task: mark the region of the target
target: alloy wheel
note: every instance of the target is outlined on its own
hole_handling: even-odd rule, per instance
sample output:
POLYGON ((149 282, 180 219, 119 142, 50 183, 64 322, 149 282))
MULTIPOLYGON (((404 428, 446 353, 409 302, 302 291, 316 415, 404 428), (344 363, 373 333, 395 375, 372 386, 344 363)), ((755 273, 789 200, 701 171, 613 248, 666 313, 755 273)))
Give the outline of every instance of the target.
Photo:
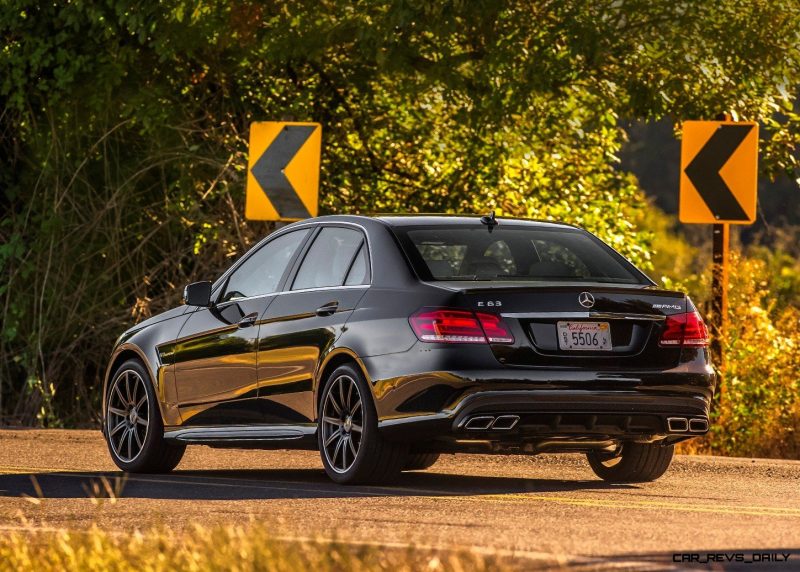
POLYGON ((345 473, 351 468, 357 457, 362 441, 364 420, 362 396, 354 379, 346 375, 340 375, 328 387, 327 392, 323 399, 322 418, 322 436, 323 450, 327 461, 336 473, 345 473))
POLYGON ((129 463, 136 459, 142 451, 149 429, 149 411, 147 390, 143 378, 134 370, 125 370, 116 377, 109 392, 106 422, 107 435, 114 453, 122 462, 129 463))

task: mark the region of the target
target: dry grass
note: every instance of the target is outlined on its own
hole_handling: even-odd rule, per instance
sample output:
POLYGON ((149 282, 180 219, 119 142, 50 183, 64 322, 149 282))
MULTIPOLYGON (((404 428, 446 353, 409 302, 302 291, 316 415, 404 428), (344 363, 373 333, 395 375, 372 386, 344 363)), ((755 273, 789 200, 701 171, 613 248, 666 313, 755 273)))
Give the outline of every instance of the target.
POLYGON ((299 570, 330 571, 410 571, 415 570, 459 572, 463 571, 508 570, 513 568, 501 559, 465 552, 447 552, 409 548, 385 548, 369 545, 356 545, 319 541, 292 541, 275 539, 266 526, 254 523, 246 525, 233 525, 211 528, 197 526, 185 532, 176 532, 165 527, 127 534, 112 534, 93 526, 87 531, 36 532, 32 529, 0 537, 0 572, 11 571, 61 572, 66 571, 163 571, 168 572, 213 570, 286 572, 299 570))
MULTIPOLYGON (((273 528, 250 519, 243 523, 211 526, 195 525, 177 530, 164 525, 131 532, 105 530, 94 521, 87 524, 85 529, 54 529, 41 522, 37 524, 19 512, 19 526, 0 534, 0 572, 126 571, 169 572, 193 571, 275 572, 311 570, 321 572, 415 571, 419 570, 449 572, 518 570, 523 563, 528 570, 530 562, 484 552, 427 548, 394 544, 381 546, 380 532, 376 531, 374 542, 364 543, 343 542, 321 538, 313 539, 284 538, 276 535, 273 528)), ((98 512, 112 507, 121 499, 126 477, 111 479, 103 477, 83 487, 98 512)), ((23 495, 26 501, 38 506, 48 502, 36 478, 31 477, 36 496, 23 495)), ((561 561, 537 563, 548 567, 561 561)))

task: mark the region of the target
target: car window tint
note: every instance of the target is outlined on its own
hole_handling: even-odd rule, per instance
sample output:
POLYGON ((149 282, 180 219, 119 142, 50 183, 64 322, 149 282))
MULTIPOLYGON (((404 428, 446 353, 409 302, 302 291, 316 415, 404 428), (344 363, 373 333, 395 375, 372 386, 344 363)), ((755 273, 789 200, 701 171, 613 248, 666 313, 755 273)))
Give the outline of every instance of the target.
POLYGON ((366 245, 362 243, 362 245, 353 263, 345 281, 345 285, 359 285, 368 283, 368 275, 367 252, 366 245))
POLYGON ((400 227, 395 229, 415 266, 423 263, 426 268, 418 270, 421 276, 429 276, 434 280, 503 280, 526 281, 574 281, 643 284, 649 283, 629 262, 594 236, 582 230, 566 228, 546 228, 517 225, 505 227, 501 224, 490 232, 483 226, 444 225, 433 227, 400 227))
POLYGON ((446 279, 454 275, 460 274, 460 270, 464 261, 467 248, 465 244, 453 244, 443 240, 440 240, 434 235, 415 244, 419 252, 429 269, 435 279, 446 279))
POLYGON ((488 245, 483 252, 475 256, 467 256, 464 261, 459 275, 473 275, 479 278, 486 276, 490 277, 506 275, 512 275, 516 273, 516 263, 508 245, 502 240, 498 240, 488 245))
POLYGON ((509 246, 504 240, 498 240, 490 245, 483 254, 484 257, 494 260, 501 268, 503 273, 508 274, 512 274, 516 273, 516 262, 509 246))
POLYGON ((544 275, 553 274, 564 277, 589 278, 592 274, 590 269, 574 252, 564 245, 552 240, 533 239, 533 243, 539 258, 530 266, 530 273, 544 275))
POLYGON ((359 231, 337 227, 328 227, 322 229, 315 239, 313 244, 306 255, 294 281, 292 290, 337 286, 341 286, 344 282, 345 276, 363 239, 363 235, 359 231))
POLYGON ((223 301, 268 294, 276 291, 282 275, 310 230, 305 229, 291 232, 282 235, 270 241, 245 260, 240 267, 235 270, 228 280, 223 301))

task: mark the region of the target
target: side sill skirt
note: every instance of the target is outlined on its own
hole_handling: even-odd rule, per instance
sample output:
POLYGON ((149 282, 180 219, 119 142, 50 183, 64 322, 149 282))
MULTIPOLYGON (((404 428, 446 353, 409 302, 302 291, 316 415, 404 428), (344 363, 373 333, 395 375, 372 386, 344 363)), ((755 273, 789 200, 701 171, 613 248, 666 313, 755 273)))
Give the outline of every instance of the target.
POLYGON ((243 426, 173 428, 164 430, 164 438, 189 443, 224 442, 282 441, 300 439, 314 435, 316 431, 316 425, 282 425, 260 426, 243 426))

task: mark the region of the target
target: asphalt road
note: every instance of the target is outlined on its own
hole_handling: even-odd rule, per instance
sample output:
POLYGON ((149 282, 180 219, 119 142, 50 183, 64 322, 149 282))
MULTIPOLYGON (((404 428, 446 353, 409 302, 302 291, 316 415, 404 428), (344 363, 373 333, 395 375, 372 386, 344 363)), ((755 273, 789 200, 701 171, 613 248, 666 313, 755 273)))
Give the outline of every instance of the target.
POLYGON ((178 469, 167 476, 121 475, 111 462, 99 431, 9 430, 0 432, 0 532, 33 528, 84 528, 90 523, 121 532, 163 524, 180 529, 196 523, 244 523, 252 519, 268 524, 282 538, 319 538, 380 545, 470 549, 513 555, 528 563, 558 561, 579 568, 603 563, 629 569, 672 569, 674 553, 746 553, 794 552, 787 562, 741 568, 779 570, 800 569, 800 462, 678 456, 667 474, 655 483, 609 486, 595 477, 581 455, 554 455, 535 457, 479 456, 445 456, 430 470, 405 474, 395 486, 342 487, 327 480, 316 452, 216 450, 191 446, 178 469), (105 487, 103 479, 118 492, 116 501, 91 499, 105 487))

